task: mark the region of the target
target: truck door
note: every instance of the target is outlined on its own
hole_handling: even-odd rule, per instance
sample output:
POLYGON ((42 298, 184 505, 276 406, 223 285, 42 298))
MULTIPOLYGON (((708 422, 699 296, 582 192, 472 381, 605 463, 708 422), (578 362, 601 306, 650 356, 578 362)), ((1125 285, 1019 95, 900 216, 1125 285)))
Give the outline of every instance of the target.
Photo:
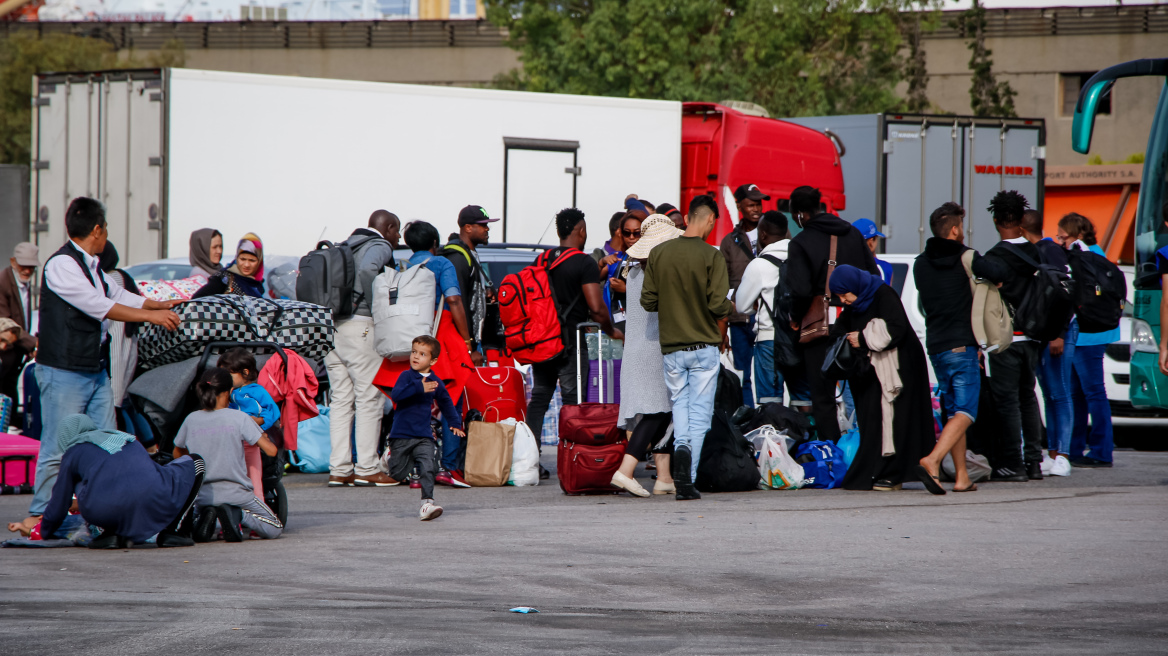
POLYGON ((35 100, 36 119, 35 124, 33 196, 37 208, 32 227, 32 239, 51 254, 67 239, 63 217, 70 201, 77 196, 96 198, 105 204, 110 241, 118 248, 122 266, 162 257, 164 154, 163 143, 164 108, 161 72, 98 74, 83 76, 43 76, 35 100))
POLYGON ((582 173, 577 165, 578 141, 515 138, 505 137, 504 142, 504 198, 502 228, 502 241, 511 243, 558 244, 554 215, 562 209, 576 206, 576 177, 582 173))
POLYGON ((930 237, 929 218, 931 211, 943 203, 960 197, 960 186, 962 163, 959 156, 961 130, 951 125, 932 123, 929 118, 914 118, 912 122, 896 122, 890 119, 885 123, 884 136, 885 171, 886 179, 884 199, 886 232, 885 253, 918 253, 924 250, 925 241, 930 237))
POLYGON ((984 253, 1000 240, 987 207, 994 195, 1003 190, 1016 190, 1026 197, 1032 209, 1043 211, 1043 199, 1044 127, 1042 123, 1031 121, 1032 125, 1004 121, 996 125, 975 123, 966 128, 965 159, 966 160, 964 206, 966 210, 966 244, 984 253))

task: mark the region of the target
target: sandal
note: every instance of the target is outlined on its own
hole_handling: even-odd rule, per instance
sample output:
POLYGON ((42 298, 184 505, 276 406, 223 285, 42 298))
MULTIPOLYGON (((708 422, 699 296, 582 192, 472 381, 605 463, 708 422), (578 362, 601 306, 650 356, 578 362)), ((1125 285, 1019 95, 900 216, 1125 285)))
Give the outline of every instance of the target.
POLYGON ((876 491, 899 491, 903 488, 901 483, 893 483, 887 479, 876 480, 871 490, 876 491))
POLYGON ((973 482, 969 487, 965 488, 960 488, 954 487, 952 491, 956 493, 967 492, 973 492, 978 490, 978 486, 973 482))
POLYGON ((916 465, 915 470, 916 474, 929 492, 935 495, 942 495, 946 494, 946 490, 940 485, 938 477, 932 475, 928 472, 927 468, 922 465, 916 465))

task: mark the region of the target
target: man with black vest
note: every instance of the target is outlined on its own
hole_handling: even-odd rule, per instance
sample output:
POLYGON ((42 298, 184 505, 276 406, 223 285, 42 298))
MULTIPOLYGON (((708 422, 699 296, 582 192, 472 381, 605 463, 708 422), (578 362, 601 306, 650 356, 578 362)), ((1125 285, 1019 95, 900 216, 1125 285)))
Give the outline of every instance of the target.
POLYGON ((59 419, 74 414, 87 414, 100 429, 116 429, 113 395, 108 370, 108 350, 105 346, 109 321, 148 322, 172 330, 178 327, 181 318, 170 310, 178 301, 157 302, 129 292, 108 281, 99 266, 99 256, 105 248, 108 236, 104 206, 97 200, 81 197, 72 200, 66 212, 65 225, 70 240, 46 260, 41 284, 36 378, 40 393, 42 436, 30 514, 35 517, 43 513, 50 499, 62 457, 56 436, 59 419))

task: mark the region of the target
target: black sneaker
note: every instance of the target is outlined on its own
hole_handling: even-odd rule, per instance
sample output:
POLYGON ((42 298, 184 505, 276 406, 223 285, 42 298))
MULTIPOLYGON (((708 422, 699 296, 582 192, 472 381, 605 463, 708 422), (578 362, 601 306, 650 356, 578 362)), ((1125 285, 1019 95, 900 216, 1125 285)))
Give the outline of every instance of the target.
POLYGON ((700 494, 692 483, 690 471, 692 463, 691 451, 687 448, 683 447, 675 449, 673 456, 673 471, 676 500, 694 500, 702 498, 700 494))
POLYGON ((1089 456, 1085 456, 1071 460, 1072 467, 1093 468, 1111 468, 1114 464, 1111 462, 1103 461, 1089 456))
POLYGON ((128 546, 125 538, 117 535, 110 531, 105 531, 99 536, 91 540, 88 545, 88 549, 120 549, 128 546))
POLYGON ((195 542, 192 538, 180 535, 176 533, 160 533, 157 538, 156 545, 159 548, 186 547, 194 546, 195 542))
POLYGON ((240 526, 242 519, 242 511, 239 507, 225 504, 214 507, 216 514, 223 533, 223 539, 227 542, 243 542, 243 536, 240 526))
POLYGON ((1043 480, 1043 475, 1041 469, 1041 463, 1037 461, 1026 462, 1026 473, 1029 480, 1043 480))
POLYGON ((217 513, 214 506, 209 506, 201 509, 196 520, 192 537, 195 543, 204 543, 212 541, 215 537, 214 532, 217 521, 217 513))
POLYGON ((1027 475, 1022 472, 1009 467, 1001 467, 993 470, 991 476, 991 481, 1008 482, 1027 482, 1029 479, 1027 475))
POLYGON ((550 472, 547 470, 540 463, 539 468, 539 480, 548 480, 550 477, 550 472))

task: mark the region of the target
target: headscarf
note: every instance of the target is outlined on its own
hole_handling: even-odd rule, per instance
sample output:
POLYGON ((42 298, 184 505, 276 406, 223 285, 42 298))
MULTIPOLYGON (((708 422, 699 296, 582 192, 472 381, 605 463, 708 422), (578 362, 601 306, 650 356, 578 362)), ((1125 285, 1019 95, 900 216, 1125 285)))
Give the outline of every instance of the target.
POLYGON ((829 285, 830 290, 833 294, 842 295, 846 293, 853 293, 858 298, 849 306, 860 312, 867 310, 873 300, 878 289, 884 284, 882 277, 868 273, 850 265, 842 265, 835 268, 830 278, 829 285))
POLYGON ((211 261, 210 253, 211 243, 216 235, 222 238, 222 234, 217 230, 209 228, 204 228, 193 231, 190 236, 189 249, 189 262, 193 268, 201 269, 208 276, 214 275, 222 268, 220 263, 215 263, 211 261))
POLYGON ((109 273, 115 270, 119 262, 119 255, 113 243, 107 240, 104 250, 99 255, 99 267, 104 273, 109 273))
POLYGON ((248 232, 240 241, 237 246, 236 258, 232 262, 226 269, 238 276, 252 279, 259 283, 263 281, 264 266, 263 249, 262 243, 259 237, 253 233, 248 232), (256 256, 259 261, 259 265, 254 275, 250 276, 244 276, 239 270, 237 265, 239 254, 245 252, 250 253, 256 256))
POLYGON ((57 440, 61 454, 66 452, 72 447, 86 442, 94 444, 112 455, 118 453, 126 444, 136 441, 134 436, 120 431, 104 429, 98 429, 91 418, 83 414, 71 414, 62 419, 58 425, 57 440))

